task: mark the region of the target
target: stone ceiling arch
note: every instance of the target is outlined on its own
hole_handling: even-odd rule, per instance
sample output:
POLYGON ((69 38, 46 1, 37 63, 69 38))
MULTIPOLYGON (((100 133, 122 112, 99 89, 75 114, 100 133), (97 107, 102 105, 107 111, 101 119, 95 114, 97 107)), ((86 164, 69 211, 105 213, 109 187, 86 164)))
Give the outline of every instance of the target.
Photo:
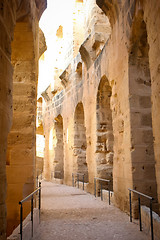
POLYGON ((117 20, 118 18, 121 5, 121 0, 96 0, 97 5, 102 9, 109 19, 111 26, 112 28, 113 26, 117 20))

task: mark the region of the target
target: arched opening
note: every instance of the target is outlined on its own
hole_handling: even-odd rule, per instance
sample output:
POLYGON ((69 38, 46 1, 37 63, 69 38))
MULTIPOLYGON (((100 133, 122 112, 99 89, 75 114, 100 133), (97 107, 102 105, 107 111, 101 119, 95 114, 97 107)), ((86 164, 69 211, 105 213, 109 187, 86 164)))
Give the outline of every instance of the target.
POLYGON ((86 150, 87 146, 86 139, 86 130, 84 120, 85 122, 84 110, 82 102, 79 102, 77 106, 75 111, 74 118, 74 139, 73 154, 74 158, 73 163, 73 171, 74 173, 78 173, 85 174, 84 177, 84 181, 87 182, 88 182, 88 168, 86 160, 86 150))
POLYGON ((97 134, 96 153, 97 174, 97 178, 98 177, 105 179, 110 180, 110 181, 109 185, 105 183, 103 183, 103 187, 106 188, 106 186, 110 188, 111 191, 113 188, 113 154, 114 156, 113 149, 113 140, 114 142, 112 123, 112 112, 110 106, 110 99, 112 94, 112 90, 106 77, 104 75, 101 80, 98 88, 97 99, 97 108, 96 112, 97 124, 97 129, 96 136, 97 134))
MULTIPOLYGON (((116 0, 113 2, 112 2, 109 0, 96 0, 96 4, 102 9, 106 16, 108 16, 112 29, 117 20, 119 16, 120 9, 122 8, 122 0, 116 0)), ((130 4, 129 2, 128 4, 130 4)))
POLYGON ((111 34, 111 27, 109 19, 104 13, 97 5, 95 0, 94 0, 85 1, 84 7, 85 9, 85 18, 84 16, 85 21, 84 22, 85 30, 84 37, 85 35, 85 40, 81 46, 79 50, 81 55, 81 57, 84 62, 87 69, 89 69, 95 60, 100 54, 106 43, 109 39, 111 34))
POLYGON ((132 29, 132 33, 131 46, 129 58, 129 84, 130 98, 131 120, 131 148, 132 170, 133 188, 136 190, 152 196, 156 201, 157 197, 157 187, 155 173, 155 162, 153 142, 152 119, 151 87, 151 81, 149 61, 149 47, 147 38, 147 34, 146 25, 143 19, 143 12, 139 11, 136 18, 133 23, 132 29))
POLYGON ((44 133, 43 122, 42 111, 43 99, 41 96, 37 101, 37 113, 36 130, 36 169, 37 185, 38 187, 38 180, 40 180, 42 179, 42 175, 44 167, 44 156, 45 142, 44 133))
MULTIPOLYGON (((25 17, 25 19, 17 22, 14 31, 14 39, 12 43, 12 52, 11 61, 14 69, 13 78, 13 116, 12 127, 8 136, 7 163, 6 169, 7 175, 7 198, 6 202, 7 206, 7 235, 11 234, 13 230, 19 223, 19 201, 29 194, 34 190, 35 178, 35 157, 36 123, 36 86, 37 82, 35 58, 33 32, 29 17, 25 17)), ((25 218, 30 211, 30 203, 26 202, 23 217, 25 218)))
POLYGON ((63 119, 61 115, 58 115, 55 119, 54 129, 53 138, 53 143, 52 141, 53 147, 53 167, 52 176, 50 177, 54 178, 63 179, 64 177, 64 151, 63 134, 63 119))

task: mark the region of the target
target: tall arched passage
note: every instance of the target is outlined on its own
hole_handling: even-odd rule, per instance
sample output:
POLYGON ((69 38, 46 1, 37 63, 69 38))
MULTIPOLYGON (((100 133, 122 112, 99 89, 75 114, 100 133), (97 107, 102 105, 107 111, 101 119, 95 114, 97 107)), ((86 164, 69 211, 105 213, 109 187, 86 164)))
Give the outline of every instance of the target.
POLYGON ((53 153, 54 151, 53 168, 52 177, 60 179, 63 179, 64 177, 64 151, 63 134, 63 119, 61 115, 58 115, 55 119, 54 131, 53 140, 53 153))
POLYGON ((77 173, 85 174, 84 179, 86 183, 88 180, 88 169, 86 159, 86 150, 87 146, 86 137, 86 130, 84 122, 85 121, 84 110, 82 102, 80 102, 76 107, 75 113, 74 116, 74 140, 73 153, 74 157, 73 164, 73 170, 76 174, 77 173))
MULTIPOLYGON (((14 39, 12 43, 12 54, 11 59, 14 70, 13 77, 13 121, 11 130, 8 136, 7 163, 6 169, 7 171, 7 201, 6 199, 7 207, 7 234, 10 234, 19 223, 19 209, 18 202, 34 190, 36 147, 36 90, 37 80, 36 69, 37 71, 34 43, 35 40, 33 34, 32 26, 29 17, 26 16, 24 20, 17 22, 14 31, 14 39)), ((29 203, 27 203, 24 212, 24 218, 30 211, 29 203)))
POLYGON ((151 91, 151 81, 149 61, 149 47, 147 38, 147 34, 146 25, 143 19, 143 11, 139 11, 133 23, 132 30, 131 46, 129 58, 129 86, 130 98, 131 124, 131 147, 132 173, 133 187, 134 189, 149 195, 157 199, 157 187, 155 173, 155 163, 153 142, 152 121, 152 114, 151 91))
POLYGON ((45 141, 44 137, 43 120, 42 112, 43 100, 41 96, 37 101, 37 108, 36 125, 36 178, 37 176, 40 180, 42 178, 42 174, 44 167, 44 155, 45 141))
POLYGON ((106 76, 103 76, 101 80, 98 88, 97 99, 96 113, 97 123, 97 128, 96 133, 97 137, 96 150, 96 156, 97 172, 97 176, 101 178, 110 180, 110 187, 113 188, 113 154, 114 156, 113 149, 113 140, 114 142, 112 123, 112 112, 110 106, 110 100, 112 93, 112 91, 106 76))

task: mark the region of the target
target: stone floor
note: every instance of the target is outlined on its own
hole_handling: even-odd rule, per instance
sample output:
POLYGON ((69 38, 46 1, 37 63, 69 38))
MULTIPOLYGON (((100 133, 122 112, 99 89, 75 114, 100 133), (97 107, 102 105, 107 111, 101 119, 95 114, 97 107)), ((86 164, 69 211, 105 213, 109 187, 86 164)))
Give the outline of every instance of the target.
POLYGON ((129 217, 114 206, 109 206, 107 202, 103 202, 91 195, 79 189, 63 185, 61 185, 43 181, 42 184, 42 205, 41 222, 33 239, 36 240, 86 240, 84 239, 91 240, 146 240, 150 239, 148 235, 147 237, 144 232, 140 232, 137 223, 129 223, 129 217))

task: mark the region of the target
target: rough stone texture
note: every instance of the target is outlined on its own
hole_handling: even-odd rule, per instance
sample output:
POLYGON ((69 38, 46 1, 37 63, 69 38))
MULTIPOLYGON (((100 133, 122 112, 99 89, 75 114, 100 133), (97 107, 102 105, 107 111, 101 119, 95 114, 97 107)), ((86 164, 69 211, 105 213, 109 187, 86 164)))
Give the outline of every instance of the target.
MULTIPOLYGON (((44 134, 42 118, 43 118, 42 115, 43 101, 42 97, 40 97, 37 102, 37 108, 36 125, 36 177, 39 178, 39 177, 42 178, 42 175, 44 163, 44 134)), ((45 49, 44 47, 43 49, 45 49)), ((42 48, 41 49, 42 51, 42 48)))
POLYGON ((0 140, 0 240, 6 239, 6 207, 5 202, 7 201, 7 206, 8 226, 10 225, 10 218, 14 222, 10 230, 12 230, 13 225, 17 224, 19 209, 18 202, 23 196, 22 191, 26 196, 26 192, 31 191, 23 184, 34 184, 35 152, 35 125, 36 103, 36 89, 38 69, 37 67, 38 59, 38 22, 37 11, 35 1, 18 0, 16 1, 0 0, 0 29, 1 33, 0 38, 0 129, 1 133, 0 140), (7 200, 6 199, 6 163, 7 165, 7 179, 8 183, 7 192, 7 200), (8 141, 8 149, 7 146, 7 139, 9 131, 10 133, 8 141), (29 147, 27 142, 31 141, 30 145, 29 147), (12 111, 14 114, 12 121, 12 111))
MULTIPOLYGON (((85 19, 83 29, 80 21, 74 22, 73 27, 74 36, 65 57, 75 57, 69 64, 67 68, 62 70, 61 79, 63 86, 54 92, 50 87, 42 94, 45 100, 45 108, 43 113, 45 141, 45 152, 44 173, 46 178, 50 179, 53 168, 53 161, 49 146, 50 140, 50 131, 54 128, 55 120, 60 115, 63 120, 63 135, 61 129, 60 133, 63 144, 56 147, 64 150, 60 154, 63 158, 62 164, 64 172, 64 182, 71 185, 72 181, 74 140, 80 136, 74 128, 75 114, 77 105, 81 103, 83 107, 83 126, 79 127, 83 129, 84 147, 77 159, 77 166, 83 165, 88 173, 88 190, 93 193, 94 177, 104 172, 111 175, 113 170, 114 203, 126 212, 129 208, 128 199, 128 191, 129 187, 150 195, 160 202, 160 106, 160 86, 159 82, 160 66, 160 37, 159 33, 160 17, 160 2, 155 0, 96 0, 83 1, 78 1, 75 5, 75 16, 80 10, 85 19), (99 88, 103 79, 107 82, 109 90, 102 97, 106 98, 105 106, 98 113, 97 104, 97 97, 99 93, 99 88), (103 134, 99 134, 99 121, 101 115, 105 120, 101 125, 104 129, 103 134), (97 152, 97 143, 101 153, 97 152), (108 118, 104 116, 107 111, 108 118), (96 4, 100 5, 100 10, 96 4)), ((33 189, 35 177, 35 142, 36 88, 38 68, 37 62, 39 57, 38 40, 38 20, 46 6, 46 0, 33 1, 23 0, 0 0, 0 128, 1 132, 0 137, 0 240, 6 239, 6 163, 8 186, 7 203, 9 224, 14 221, 17 225, 19 212, 18 201, 33 189)), ((136 196, 133 196, 135 211, 137 208, 136 196)))
POLYGON ((160 98, 159 91, 160 93, 159 76, 159 65, 160 57, 158 53, 160 48, 160 37, 158 33, 157 28, 160 23, 160 17, 158 13, 160 8, 160 6, 155 3, 157 2, 148 1, 150 2, 145 2, 144 7, 144 20, 145 20, 148 33, 148 43, 150 48, 149 51, 149 62, 150 66, 151 82, 151 88, 152 110, 152 120, 153 132, 154 142, 155 164, 156 174, 157 184, 157 188, 159 203, 160 201, 160 180, 159 176, 160 168, 160 134, 158 130, 160 126, 160 116, 159 112, 160 102, 160 98))
POLYGON ((19 215, 17 212, 18 204, 19 200, 23 198, 33 191, 34 187, 34 183, 35 153, 35 124, 36 102, 35 100, 36 96, 36 88, 37 80, 35 52, 34 45, 32 27, 29 22, 29 18, 27 21, 21 22, 16 23, 14 34, 14 39, 12 45, 12 64, 14 68, 13 81, 13 121, 11 130, 8 137, 8 148, 7 171, 7 183, 8 187, 7 200, 7 207, 8 211, 7 218, 7 232, 11 233, 14 228, 18 225, 19 221, 19 215), (12 192, 14 188, 17 193, 14 197, 12 196, 13 192, 12 192), (13 174, 14 175, 18 176, 13 178, 13 174))
MULTIPOLYGON (((112 118, 112 114, 110 106, 110 99, 112 94, 111 89, 111 88, 108 81, 106 77, 102 77, 102 78, 99 85, 97 95, 96 111, 97 121, 97 134, 96 153, 97 175, 98 177, 110 180, 110 186, 113 190, 113 155, 114 157, 113 149, 113 145, 114 139, 113 135, 112 118)), ((105 184, 104 182, 103 185, 105 184)))
MULTIPOLYGON (((124 211, 129 211, 129 207, 128 188, 132 188, 142 192, 153 196, 155 200, 159 199, 160 186, 159 175, 159 142, 160 137, 158 128, 159 124, 159 85, 158 81, 159 77, 159 37, 158 33, 159 19, 158 13, 160 5, 157 1, 141 1, 129 0, 117 1, 118 0, 109 1, 97 0, 96 2, 104 12, 97 8, 95 1, 84 1, 84 7, 83 11, 85 16, 84 26, 85 32, 84 34, 85 38, 81 46, 78 54, 64 71, 60 78, 64 88, 62 91, 57 93, 52 98, 50 88, 46 89, 47 96, 51 96, 45 99, 44 122, 44 130, 46 138, 45 166, 44 169, 46 178, 48 179, 52 168, 52 164, 49 155, 49 132, 53 125, 53 119, 60 114, 63 118, 64 144, 64 182, 71 185, 74 159, 71 158, 74 144, 74 139, 80 137, 73 129, 75 119, 74 118, 77 105, 83 103, 85 133, 86 137, 86 161, 89 179, 88 190, 93 193, 93 184, 95 176, 102 176, 113 180, 114 202, 118 206, 124 211), (100 91, 100 87, 104 78, 108 86, 108 90, 100 91), (103 127, 103 132, 98 129, 103 127), (76 71, 80 65, 80 71, 76 71), (100 108, 98 104, 102 105, 100 108)), ((136 218, 137 204, 136 195, 133 198, 136 218)), ((155 210, 158 211, 158 205, 155 204, 155 210)))
POLYGON ((55 117, 54 123, 55 121, 54 128, 51 129, 49 139, 50 158, 52 159, 53 163, 53 168, 51 174, 51 178, 55 178, 62 179, 64 178, 64 166, 63 145, 63 118, 60 116, 62 115, 58 115, 56 119, 55 117))
POLYGON ((45 38, 43 31, 39 28, 39 58, 47 49, 45 38))
MULTIPOLYGON (((149 208, 145 206, 141 206, 141 210, 142 222, 142 228, 148 235, 151 234, 151 226, 150 222, 151 224, 150 215, 150 208, 149 208)), ((154 212, 152 213, 153 219, 153 227, 154 235, 154 239, 157 240, 160 238, 160 219, 159 215, 154 212)))
POLYGON ((6 238, 6 208, 5 204, 6 196, 6 163, 7 141, 7 136, 11 126, 12 116, 12 80, 11 82, 13 70, 11 63, 11 42, 13 38, 13 30, 15 22, 16 6, 15 1, 0 1, 0 27, 1 31, 0 42, 0 132, 1 130, 0 139, 0 238, 1 240, 6 238))
MULTIPOLYGON (((83 105, 82 103, 78 103, 78 104, 76 107, 74 117, 74 130, 73 128, 74 142, 72 147, 73 151, 73 173, 76 173, 85 174, 84 177, 84 181, 87 182, 88 180, 88 170, 86 160, 86 150, 87 146, 86 139, 86 130, 84 126, 84 112, 83 105)), ((82 176, 79 176, 79 178, 82 178, 82 176)))

